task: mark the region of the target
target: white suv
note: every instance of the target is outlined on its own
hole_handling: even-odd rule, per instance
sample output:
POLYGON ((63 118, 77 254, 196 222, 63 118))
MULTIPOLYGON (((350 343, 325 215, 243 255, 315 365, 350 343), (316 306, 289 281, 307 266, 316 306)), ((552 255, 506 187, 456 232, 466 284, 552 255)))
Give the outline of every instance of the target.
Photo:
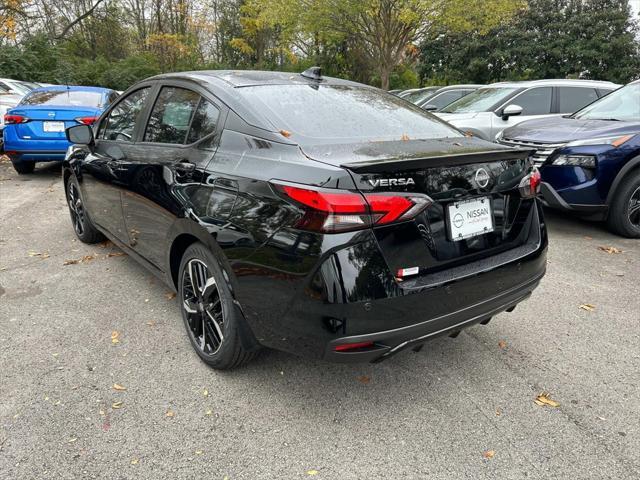
POLYGON ((493 141, 502 130, 530 119, 573 113, 621 86, 610 82, 582 80, 538 80, 536 81, 502 82, 488 85, 454 102, 435 114, 464 132, 468 132, 479 138, 493 141))

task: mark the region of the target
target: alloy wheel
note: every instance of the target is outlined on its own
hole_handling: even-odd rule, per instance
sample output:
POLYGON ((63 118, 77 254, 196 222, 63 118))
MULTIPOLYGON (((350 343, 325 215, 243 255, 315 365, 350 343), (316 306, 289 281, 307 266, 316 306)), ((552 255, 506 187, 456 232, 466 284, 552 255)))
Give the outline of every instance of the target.
POLYGON ((84 226, 85 216, 83 205, 78 189, 73 182, 69 182, 68 195, 68 202, 73 225, 77 235, 82 236, 85 230, 84 226))
POLYGON ((189 333, 200 351, 206 355, 213 355, 218 351, 224 339, 223 330, 225 316, 218 288, 215 279, 205 263, 198 259, 191 259, 183 270, 182 287, 182 306, 186 315, 189 333))
POLYGON ((640 227, 640 188, 639 186, 632 194, 629 201, 628 210, 628 216, 630 223, 636 227, 640 227))

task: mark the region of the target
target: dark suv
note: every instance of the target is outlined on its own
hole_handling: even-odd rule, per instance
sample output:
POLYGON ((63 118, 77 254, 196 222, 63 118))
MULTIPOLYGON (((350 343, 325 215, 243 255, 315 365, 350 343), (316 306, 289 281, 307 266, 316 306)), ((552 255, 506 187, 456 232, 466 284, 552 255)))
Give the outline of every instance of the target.
POLYGON ((106 236, 176 289, 189 340, 202 359, 214 368, 230 368, 249 360, 261 346, 334 361, 378 361, 439 335, 451 335, 513 307, 529 296, 545 273, 547 236, 538 198, 539 175, 528 160, 530 151, 511 149, 468 137, 404 100, 372 87, 321 76, 318 68, 300 74, 246 71, 221 71, 166 74, 133 85, 92 127, 81 125, 66 130, 74 144, 64 163, 64 182, 74 230, 83 242, 96 242, 106 236))

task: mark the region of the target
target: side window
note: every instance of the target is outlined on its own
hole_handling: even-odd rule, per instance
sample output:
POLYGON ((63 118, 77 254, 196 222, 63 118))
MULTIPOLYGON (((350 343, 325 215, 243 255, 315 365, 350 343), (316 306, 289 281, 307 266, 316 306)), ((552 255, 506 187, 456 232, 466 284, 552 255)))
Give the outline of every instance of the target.
POLYGON ((576 111, 598 99, 598 96, 596 90, 592 88, 576 87, 558 87, 559 103, 559 113, 572 113, 576 111))
POLYGON ((124 141, 131 141, 135 125, 139 115, 143 108, 149 92, 149 86, 138 90, 134 91, 117 104, 109 114, 107 118, 101 123, 97 138, 103 138, 107 140, 124 141))
POLYGON ((184 144, 194 112, 200 99, 199 95, 191 90, 175 87, 163 87, 155 103, 148 122, 144 136, 144 142, 154 142, 170 144, 184 144))
POLYGON ((538 88, 533 88, 524 92, 510 101, 508 105, 520 105, 523 109, 522 116, 547 114, 551 113, 552 87, 540 87, 538 88))
POLYGON ((202 98, 195 112, 187 138, 187 144, 191 144, 200 140, 215 132, 218 120, 220 114, 219 109, 208 101, 202 98))

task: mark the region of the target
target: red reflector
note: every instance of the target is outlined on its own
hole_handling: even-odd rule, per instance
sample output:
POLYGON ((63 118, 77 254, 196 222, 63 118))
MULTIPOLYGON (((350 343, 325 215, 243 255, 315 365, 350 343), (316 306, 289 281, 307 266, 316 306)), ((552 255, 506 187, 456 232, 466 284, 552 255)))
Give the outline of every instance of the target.
POLYGON ((29 118, 26 117, 21 115, 8 114, 4 114, 4 123, 7 124, 18 124, 25 123, 29 121, 29 118))
POLYGON ((75 121, 82 124, 89 125, 93 125, 97 119, 100 117, 94 116, 90 116, 86 117, 81 117, 75 118, 75 121))
POLYGON ((334 347, 334 351, 339 351, 337 352, 346 351, 360 349, 373 347, 374 346, 374 342, 358 342, 356 343, 350 343, 346 344, 338 345, 334 347))
POLYGON ((540 172, 536 169, 531 173, 530 178, 530 191, 531 195, 535 195, 539 192, 541 181, 541 176, 540 172))

